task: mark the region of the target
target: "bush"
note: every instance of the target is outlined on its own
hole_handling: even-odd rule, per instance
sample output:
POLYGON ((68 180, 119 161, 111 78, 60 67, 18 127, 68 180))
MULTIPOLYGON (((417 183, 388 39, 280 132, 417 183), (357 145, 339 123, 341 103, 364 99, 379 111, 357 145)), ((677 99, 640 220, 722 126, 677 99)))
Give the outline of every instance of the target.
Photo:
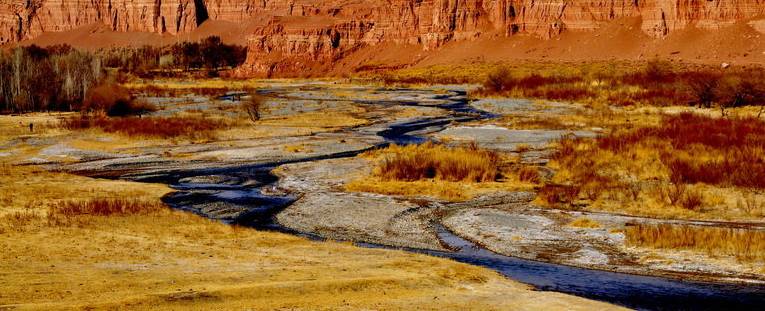
POLYGON ((736 107, 752 105, 765 105, 765 72, 758 70, 748 70, 740 72, 727 74, 723 76, 718 86, 715 90, 717 99, 722 108, 732 107, 736 107))
POLYGON ((641 104, 661 106, 691 103, 707 107, 717 104, 723 108, 750 105, 765 105, 765 69, 759 67, 744 69, 731 69, 723 71, 700 67, 688 69, 674 68, 670 62, 653 60, 636 69, 627 66, 621 70, 584 66, 553 68, 557 70, 546 70, 542 69, 513 71, 504 66, 500 67, 489 73, 483 82, 483 86, 475 92, 479 95, 490 95, 513 96, 569 101, 592 101, 621 106, 641 104))
POLYGON ((720 73, 709 71, 700 71, 698 72, 690 73, 686 74, 684 78, 686 81, 687 88, 694 103, 701 107, 709 107, 716 101, 717 97, 716 92, 722 75, 720 73))
POLYGON ((489 74, 484 84, 484 88, 491 93, 503 93, 511 90, 514 86, 514 80, 511 72, 508 68, 504 67, 500 67, 493 72, 489 74))
POLYGON ((144 100, 132 100, 128 102, 126 101, 119 101, 108 110, 107 113, 108 116, 116 116, 141 115, 157 111, 158 109, 156 106, 144 100))
POLYGON ((80 111, 88 113, 95 112, 102 112, 111 115, 114 113, 115 115, 123 110, 129 105, 132 100, 131 94, 124 88, 115 84, 104 84, 95 87, 88 90, 82 104, 79 108, 80 111))

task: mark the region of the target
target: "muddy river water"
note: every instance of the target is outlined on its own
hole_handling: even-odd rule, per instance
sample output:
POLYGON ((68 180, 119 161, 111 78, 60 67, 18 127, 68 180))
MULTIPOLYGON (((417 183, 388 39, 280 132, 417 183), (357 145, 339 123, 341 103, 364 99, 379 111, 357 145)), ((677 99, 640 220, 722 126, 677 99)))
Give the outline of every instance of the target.
MULTIPOLYGON (((722 284, 685 281, 678 279, 645 276, 573 267, 501 255, 488 250, 454 234, 436 220, 432 225, 440 241, 449 251, 402 247, 395 248, 447 258, 495 270, 512 279, 529 284, 541 290, 561 292, 617 304, 637 309, 654 310, 761 309, 765 304, 765 285, 722 284)), ((271 173, 274 168, 291 163, 309 163, 326 159, 351 157, 365 150, 353 150, 316 156, 265 163, 229 166, 218 168, 194 168, 161 173, 154 172, 149 176, 131 178, 146 181, 158 181, 169 184, 178 191, 167 196, 164 200, 173 207, 209 216, 196 207, 202 204, 220 206, 235 206, 246 211, 224 221, 253 227, 263 230, 275 230, 314 239, 323 239, 317 234, 288 228, 277 221, 275 216, 297 200, 298 196, 275 188, 280 178, 271 173)), ((395 143, 399 144, 420 143, 429 139, 425 134, 437 132, 462 122, 495 116, 470 106, 463 91, 457 90, 443 95, 432 96, 428 100, 441 100, 441 104, 435 105, 428 101, 424 103, 410 96, 400 100, 355 100, 357 104, 372 105, 382 105, 435 106, 448 111, 447 116, 427 117, 386 124, 375 133, 383 138, 382 143, 395 143)), ((266 95, 287 98, 284 90, 279 88, 262 91, 266 95)), ((359 247, 391 248, 384 243, 370 243, 358 242, 359 247)), ((309 93, 300 100, 317 99, 315 93, 309 93)), ((403 95, 409 91, 402 89, 403 95)))

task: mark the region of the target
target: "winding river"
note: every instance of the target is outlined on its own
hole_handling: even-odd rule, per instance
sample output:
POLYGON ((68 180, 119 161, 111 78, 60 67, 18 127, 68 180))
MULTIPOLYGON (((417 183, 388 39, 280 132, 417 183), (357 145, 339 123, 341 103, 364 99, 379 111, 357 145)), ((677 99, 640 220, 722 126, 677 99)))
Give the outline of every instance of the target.
MULTIPOLYGON (((434 224, 443 243, 456 251, 445 252, 415 249, 404 250, 447 258, 466 263, 493 269, 514 280, 529 284, 539 289, 565 293, 608 302, 632 308, 650 310, 707 310, 711 309, 740 310, 744 309, 759 310, 765 306, 765 286, 704 283, 593 270, 521 259, 493 253, 453 234, 439 224, 434 224)), ((229 168, 213 168, 175 172, 145 180, 160 181, 169 184, 179 191, 164 198, 167 203, 178 209, 192 210, 186 207, 191 203, 208 202, 229 203, 251 207, 250 211, 237 219, 236 223, 264 230, 275 230, 315 239, 320 237, 307 233, 297 232, 283 227, 274 221, 274 215, 294 202, 295 198, 287 193, 275 193, 271 190, 278 179, 270 173, 272 169, 286 163, 307 162, 330 158, 351 157, 362 151, 354 151, 277 163, 262 164, 229 168), (183 177, 218 175, 228 177, 225 184, 187 184, 180 182, 183 177)), ((449 104, 437 106, 450 112, 449 117, 430 117, 402 123, 389 124, 387 129, 377 133, 388 142, 402 144, 423 142, 427 139, 417 133, 437 131, 446 128, 450 123, 492 117, 489 113, 477 110, 469 105, 463 92, 454 91, 449 104)), ((356 243, 362 247, 389 248, 383 245, 356 243)), ((385 104, 420 105, 415 100, 385 104)), ((366 104, 382 104, 377 102, 358 102, 366 104)))

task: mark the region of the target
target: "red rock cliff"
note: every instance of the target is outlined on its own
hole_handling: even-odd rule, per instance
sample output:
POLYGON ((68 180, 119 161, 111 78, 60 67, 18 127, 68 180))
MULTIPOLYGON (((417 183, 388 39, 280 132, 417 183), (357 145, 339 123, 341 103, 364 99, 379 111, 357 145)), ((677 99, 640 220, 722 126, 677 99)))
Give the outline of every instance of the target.
POLYGON ((239 23, 254 22, 257 26, 248 41, 249 51, 248 66, 252 72, 261 73, 299 68, 308 62, 331 61, 359 48, 387 42, 420 45, 424 50, 435 49, 450 41, 468 40, 489 35, 509 36, 525 33, 544 38, 554 37, 567 30, 586 31, 596 29, 607 22, 626 17, 638 17, 642 19, 641 29, 650 36, 661 37, 690 25, 705 29, 714 29, 742 20, 765 16, 765 0, 466 0, 167 0, 0 0, 0 43, 32 38, 43 32, 68 30, 92 23, 102 23, 117 31, 140 31, 175 34, 191 31, 207 19, 231 21, 239 23))

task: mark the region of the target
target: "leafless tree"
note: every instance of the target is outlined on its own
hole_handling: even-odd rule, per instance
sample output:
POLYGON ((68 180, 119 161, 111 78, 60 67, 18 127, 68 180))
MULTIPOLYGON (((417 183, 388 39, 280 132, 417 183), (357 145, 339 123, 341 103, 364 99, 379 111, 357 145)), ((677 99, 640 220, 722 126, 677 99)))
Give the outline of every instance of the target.
POLYGON ((250 120, 253 122, 260 120, 261 116, 261 111, 264 101, 262 96, 256 94, 252 94, 248 99, 243 100, 242 105, 243 108, 248 115, 250 120))

